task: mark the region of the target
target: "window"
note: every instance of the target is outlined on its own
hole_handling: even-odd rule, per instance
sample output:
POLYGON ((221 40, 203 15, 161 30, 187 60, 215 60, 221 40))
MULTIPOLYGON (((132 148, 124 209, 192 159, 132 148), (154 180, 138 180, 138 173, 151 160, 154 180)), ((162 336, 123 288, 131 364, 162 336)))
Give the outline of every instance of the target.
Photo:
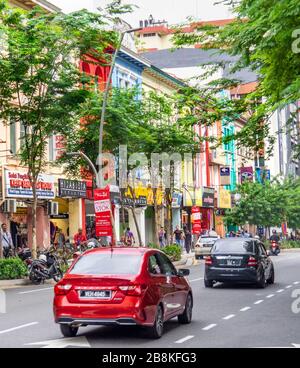
POLYGON ((24 144, 25 134, 25 127, 23 123, 20 123, 20 147, 24 144))
POLYGON ((151 255, 149 258, 149 271, 150 273, 155 275, 156 274, 161 274, 163 273, 161 268, 158 262, 156 255, 151 255))
POLYGON ((177 274, 177 272, 175 268, 169 259, 165 255, 158 253, 157 255, 159 259, 161 267, 162 267, 163 274, 166 275, 168 274, 175 275, 177 274))
POLYGON ((126 254, 122 254, 112 251, 107 253, 100 253, 98 254, 94 253, 82 256, 74 266, 70 273, 72 274, 87 275, 136 275, 139 271, 142 259, 140 255, 126 254))
POLYGON ((227 239, 223 239, 221 240, 217 240, 212 250, 212 253, 217 253, 231 254, 238 253, 236 254, 250 253, 254 253, 255 250, 253 241, 237 240, 227 239))
POLYGON ((17 151, 16 131, 16 123, 13 121, 11 121, 10 124, 10 149, 13 155, 15 155, 17 151))
POLYGON ((156 36, 156 33, 148 33, 144 34, 145 39, 146 38, 149 37, 153 37, 156 36))

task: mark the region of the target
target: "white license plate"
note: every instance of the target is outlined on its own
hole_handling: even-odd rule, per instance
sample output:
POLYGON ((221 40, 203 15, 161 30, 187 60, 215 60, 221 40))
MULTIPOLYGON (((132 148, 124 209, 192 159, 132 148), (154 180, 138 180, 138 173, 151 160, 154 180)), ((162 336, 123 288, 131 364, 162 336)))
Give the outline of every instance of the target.
POLYGON ((82 299, 110 299, 111 297, 111 291, 95 290, 80 290, 79 293, 79 297, 82 299))
POLYGON ((230 266, 239 266, 241 265, 241 261, 239 260, 227 260, 227 265, 230 266))

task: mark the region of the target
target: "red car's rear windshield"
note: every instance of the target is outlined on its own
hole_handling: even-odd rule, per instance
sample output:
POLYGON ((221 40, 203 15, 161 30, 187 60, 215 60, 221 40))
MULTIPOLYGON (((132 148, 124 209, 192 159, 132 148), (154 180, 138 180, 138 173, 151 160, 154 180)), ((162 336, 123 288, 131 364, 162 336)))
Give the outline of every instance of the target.
POLYGON ((139 272, 142 258, 141 254, 125 254, 115 253, 93 253, 85 255, 78 260, 70 272, 70 274, 87 275, 135 275, 139 272))

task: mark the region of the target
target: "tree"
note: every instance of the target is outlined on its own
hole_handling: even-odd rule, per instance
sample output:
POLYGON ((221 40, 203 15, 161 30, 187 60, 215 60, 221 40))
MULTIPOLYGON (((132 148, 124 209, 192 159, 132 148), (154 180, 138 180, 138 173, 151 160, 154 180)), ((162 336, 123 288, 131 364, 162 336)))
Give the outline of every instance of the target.
POLYGON ((114 31, 106 31, 107 23, 106 16, 82 11, 69 14, 45 14, 40 8, 36 8, 28 13, 17 8, 9 8, 4 0, 0 0, 0 33, 2 37, 3 43, 0 55, 0 118, 5 120, 9 124, 17 123, 22 125, 24 133, 21 139, 21 148, 19 154, 22 164, 27 167, 28 175, 33 192, 32 215, 33 240, 32 249, 33 256, 36 257, 36 212, 38 203, 37 184, 39 175, 44 169, 47 158, 46 152, 48 139, 52 134, 61 133, 67 136, 73 131, 74 124, 78 124, 82 104, 90 98, 91 92, 84 88, 83 82, 87 79, 80 74, 78 67, 78 61, 88 53, 100 59, 105 61, 105 49, 110 45, 114 45, 118 39, 114 31))
MULTIPOLYGON (((177 153, 181 154, 189 152, 194 153, 197 149, 198 144, 192 126, 186 121, 175 120, 176 113, 180 113, 182 108, 176 108, 177 96, 165 96, 155 92, 145 93, 137 89, 123 89, 113 88, 109 97, 106 114, 106 123, 104 129, 104 150, 113 154, 118 162, 119 156, 119 145, 126 145, 128 156, 134 153, 144 153, 148 163, 144 169, 150 173, 151 169, 151 153, 177 153)), ((98 127, 101 108, 102 94, 97 92, 86 104, 82 112, 83 122, 82 126, 71 135, 68 141, 68 151, 81 151, 88 155, 96 165, 98 154, 97 148, 98 140, 98 127)), ((61 160, 66 163, 69 174, 76 175, 80 167, 86 167, 85 162, 79 157, 71 162, 64 156, 61 160)), ((153 188, 154 196, 155 219, 157 238, 159 229, 158 219, 157 188, 162 185, 162 179, 159 180, 157 187, 153 188)), ((170 194, 174 189, 174 177, 170 177, 172 185, 166 196, 168 209, 171 208, 170 194)), ((129 178, 136 165, 127 165, 127 175, 129 178)), ((159 166, 156 176, 162 178, 164 168, 159 166)), ((136 181, 132 180, 130 187, 131 194, 134 198, 134 189, 136 181)), ((130 207, 135 219, 134 206, 130 207)))
MULTIPOLYGON (((247 96, 240 101, 239 106, 244 105, 244 113, 248 113, 248 123, 236 137, 238 144, 256 148, 261 144, 263 138, 268 138, 270 142, 269 151, 271 153, 274 140, 269 130, 268 117, 278 108, 282 108, 287 104, 297 102, 300 97, 300 29, 299 25, 300 9, 298 0, 287 0, 283 1, 271 0, 243 0, 239 1, 231 0, 222 0, 218 2, 232 6, 236 16, 236 20, 223 27, 205 26, 195 26, 195 32, 189 34, 181 33, 180 28, 175 36, 175 42, 178 47, 200 43, 203 49, 215 49, 233 56, 238 56, 238 60, 232 68, 232 72, 246 68, 250 68, 258 74, 258 85, 256 91, 247 96), (255 138, 258 133, 260 138, 255 138)), ((213 82, 221 88, 233 86, 238 81, 226 81, 227 85, 221 80, 213 82)))
POLYGON ((290 178, 282 182, 275 180, 271 182, 266 181, 262 184, 257 182, 253 183, 249 182, 244 183, 235 190, 241 197, 237 204, 231 210, 226 213, 226 223, 233 225, 243 225, 247 223, 254 225, 267 227, 277 226, 281 226, 282 223, 287 222, 289 227, 296 228, 300 227, 299 213, 300 209, 299 205, 300 195, 300 181, 290 178))

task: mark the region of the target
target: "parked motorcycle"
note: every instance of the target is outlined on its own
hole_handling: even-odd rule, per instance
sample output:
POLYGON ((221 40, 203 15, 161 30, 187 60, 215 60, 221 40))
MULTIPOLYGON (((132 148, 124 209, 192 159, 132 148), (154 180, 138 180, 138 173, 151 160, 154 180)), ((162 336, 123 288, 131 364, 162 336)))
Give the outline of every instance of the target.
POLYGON ((274 241, 271 241, 270 251, 270 255, 278 256, 278 255, 280 252, 280 248, 279 243, 273 240, 274 241))
POLYGON ((52 279, 57 282, 61 280, 63 276, 63 273, 60 268, 57 257, 49 252, 44 252, 46 253, 41 254, 38 259, 32 260, 29 264, 29 278, 33 284, 37 285, 45 282, 45 280, 52 279))

